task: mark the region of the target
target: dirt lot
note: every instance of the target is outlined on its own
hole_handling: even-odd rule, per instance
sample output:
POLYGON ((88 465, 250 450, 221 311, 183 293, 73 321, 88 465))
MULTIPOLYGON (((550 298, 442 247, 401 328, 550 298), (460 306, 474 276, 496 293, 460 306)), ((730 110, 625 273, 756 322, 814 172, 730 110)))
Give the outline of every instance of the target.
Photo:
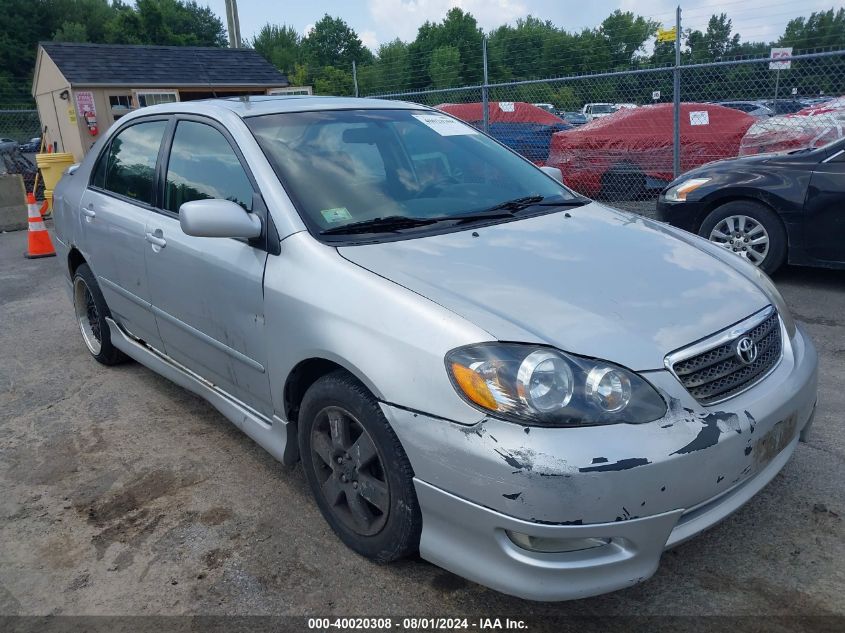
POLYGON ((418 560, 377 567, 351 552, 333 536, 312 502, 301 470, 283 468, 203 401, 135 363, 108 369, 91 360, 77 332, 56 259, 24 260, 25 233, 0 234, 0 614, 147 614, 448 615, 779 614, 804 615, 845 614, 845 419, 845 272, 788 269, 775 278, 797 318, 806 324, 819 349, 821 361, 819 406, 812 442, 800 446, 787 468, 758 496, 724 523, 664 556, 659 572, 646 583, 610 595, 562 604, 534 604, 498 594, 418 560))

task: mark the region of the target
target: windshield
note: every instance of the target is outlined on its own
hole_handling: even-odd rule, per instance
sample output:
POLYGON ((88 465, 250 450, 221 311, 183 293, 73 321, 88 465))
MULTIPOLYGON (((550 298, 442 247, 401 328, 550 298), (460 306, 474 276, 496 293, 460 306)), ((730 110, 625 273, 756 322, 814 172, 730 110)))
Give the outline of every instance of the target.
POLYGON ((596 104, 591 107, 591 112, 594 114, 606 114, 615 112, 616 108, 610 104, 596 104))
MULTIPOLYGON (((546 203, 577 200, 570 191, 474 128, 443 114, 425 110, 338 110, 284 113, 247 118, 246 122, 309 227, 319 233, 336 232, 341 227, 377 219, 425 219, 481 213, 505 202, 524 198, 541 199, 546 203)), ((402 233, 421 229, 406 221, 402 233)))

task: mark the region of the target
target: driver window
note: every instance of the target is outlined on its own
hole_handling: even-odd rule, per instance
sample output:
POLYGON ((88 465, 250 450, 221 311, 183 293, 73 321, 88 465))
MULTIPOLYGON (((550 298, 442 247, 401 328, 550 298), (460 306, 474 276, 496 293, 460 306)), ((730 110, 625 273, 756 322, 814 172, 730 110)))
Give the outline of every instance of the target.
POLYGON ((211 126, 193 121, 179 121, 175 131, 167 169, 165 192, 165 208, 176 213, 184 202, 205 199, 225 199, 235 202, 248 211, 252 211, 253 187, 238 157, 225 137, 211 126))

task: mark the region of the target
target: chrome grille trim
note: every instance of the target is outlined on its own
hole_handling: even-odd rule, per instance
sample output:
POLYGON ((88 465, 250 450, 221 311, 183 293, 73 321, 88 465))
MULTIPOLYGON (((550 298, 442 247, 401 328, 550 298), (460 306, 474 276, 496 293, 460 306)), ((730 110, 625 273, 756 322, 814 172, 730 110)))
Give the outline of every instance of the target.
POLYGON ((738 323, 684 348, 672 352, 665 357, 664 365, 699 403, 709 406, 723 402, 746 391, 769 375, 778 365, 783 354, 783 326, 774 306, 769 306, 738 323), (745 334, 751 336, 758 348, 757 358, 749 364, 740 363, 734 353, 734 342, 745 334))

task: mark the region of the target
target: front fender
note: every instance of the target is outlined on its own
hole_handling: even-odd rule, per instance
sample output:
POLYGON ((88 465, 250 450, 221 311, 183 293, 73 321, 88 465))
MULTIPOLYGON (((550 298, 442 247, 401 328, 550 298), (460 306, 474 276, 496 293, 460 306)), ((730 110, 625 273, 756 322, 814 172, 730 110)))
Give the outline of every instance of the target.
POLYGON ((487 332, 448 310, 413 292, 342 258, 335 248, 321 244, 304 231, 282 240, 280 256, 269 256, 265 273, 265 317, 268 335, 270 380, 274 407, 278 415, 284 416, 284 385, 291 372, 302 361, 314 358, 329 360, 347 369, 365 384, 379 400, 465 424, 474 424, 485 416, 464 402, 455 391, 448 377, 444 363, 445 353, 458 346, 494 340, 487 332))

